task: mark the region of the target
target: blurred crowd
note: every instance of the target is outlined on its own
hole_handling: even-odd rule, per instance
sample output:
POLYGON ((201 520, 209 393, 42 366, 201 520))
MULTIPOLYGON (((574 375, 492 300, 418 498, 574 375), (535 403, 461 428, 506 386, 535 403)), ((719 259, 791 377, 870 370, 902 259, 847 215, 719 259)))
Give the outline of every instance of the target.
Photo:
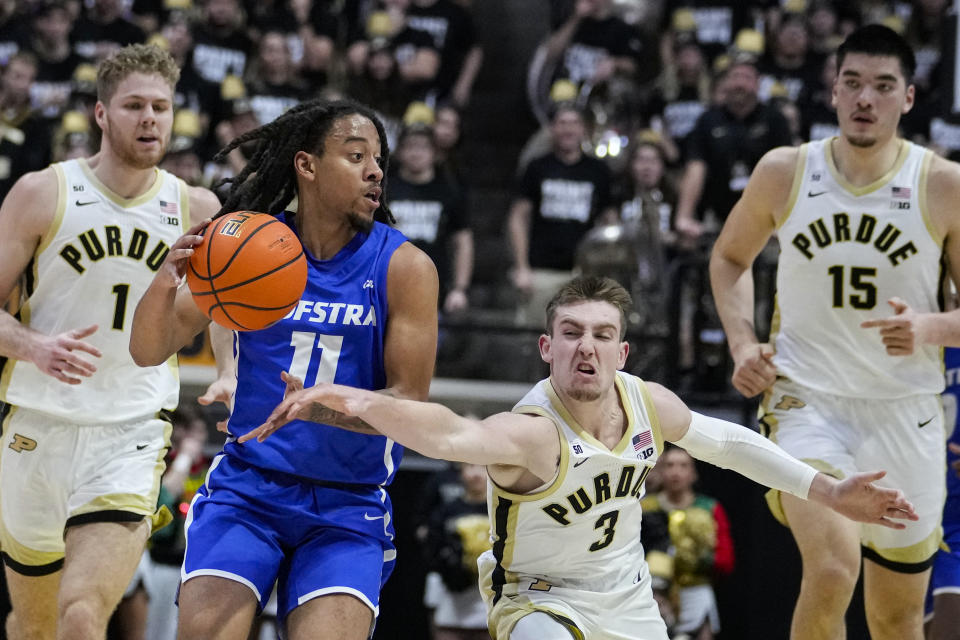
MULTIPOLYGON (((469 196, 475 165, 462 153, 463 121, 490 118, 473 100, 486 42, 471 0, 0 0, 0 197, 19 175, 55 161, 97 152, 100 134, 92 119, 98 61, 117 47, 146 41, 168 49, 181 66, 173 137, 163 166, 189 183, 213 187, 239 169, 254 150, 245 144, 225 155, 216 155, 225 143, 272 119, 297 102, 320 96, 349 96, 372 106, 384 119, 393 153, 387 198, 401 230, 435 259, 441 274, 441 304, 448 319, 470 307, 515 306, 514 323, 537 329, 544 298, 574 270, 615 276, 631 290, 638 302, 631 329, 649 339, 638 351, 638 374, 662 378, 664 360, 702 387, 723 388, 726 369, 725 347, 702 268, 712 240, 760 157, 769 149, 833 135, 838 130, 830 99, 836 46, 857 25, 879 21, 903 33, 917 50, 916 106, 903 120, 903 135, 951 156, 960 150, 960 122, 952 112, 952 59, 947 0, 837 2, 830 0, 540 0, 550 23, 526 68, 526 101, 539 127, 515 159, 501 154, 508 178, 499 187, 513 199, 506 212, 469 196), (480 263, 503 274, 475 274, 475 227, 489 226, 496 219, 507 264, 480 263), (500 283, 508 295, 479 295, 475 281, 500 283)), ((772 278, 760 274, 758 319, 761 332, 770 313, 772 278)), ((777 249, 770 247, 762 264, 774 267, 777 249)))
MULTIPOLYGON (((836 45, 858 25, 881 22, 905 35, 917 54, 916 105, 902 120, 903 136, 951 158, 960 157, 960 119, 954 111, 953 24, 947 0, 522 0, 545 4, 551 21, 526 68, 526 103, 539 127, 515 158, 504 155, 509 210, 496 210, 469 196, 475 163, 463 154, 464 119, 479 123, 489 116, 474 101, 486 40, 472 0, 0 0, 0 198, 20 175, 56 161, 96 153, 100 134, 93 120, 97 62, 123 45, 146 41, 169 50, 181 67, 172 140, 162 166, 191 184, 214 187, 245 164, 253 150, 246 144, 223 156, 217 153, 227 142, 269 121, 301 101, 321 96, 350 96, 373 107, 383 118, 393 152, 387 197, 400 229, 435 260, 441 275, 441 305, 446 318, 501 299, 475 291, 475 229, 482 218, 502 220, 503 276, 512 322, 523 327, 542 327, 544 302, 575 270, 614 276, 631 290, 637 303, 630 332, 645 337, 631 366, 638 375, 663 380, 665 366, 681 372, 692 387, 721 390, 727 383, 727 353, 706 280, 705 262, 712 240, 761 156, 770 149, 835 135, 838 130, 831 100, 836 45)), ((662 491, 652 490, 645 504, 652 568, 661 570, 663 611, 679 633, 707 639, 720 628, 709 582, 734 568, 728 521, 717 501, 694 492, 695 467, 681 449, 665 453, 662 491)), ((435 482, 433 509, 423 514, 417 538, 433 550, 427 593, 436 638, 483 637, 482 607, 463 594, 483 535, 482 475, 468 465, 435 482)), ((182 516, 208 461, 202 454, 205 425, 187 411, 181 418, 164 486, 171 511, 182 516)), ((151 547, 147 585, 165 593, 174 588, 183 551, 179 528, 151 547)), ((776 247, 772 245, 760 261, 758 327, 762 334, 771 315, 776 247)), ((127 616, 170 620, 172 611, 138 608, 134 581, 127 616)), ((501 378, 510 373, 486 352, 501 378)))

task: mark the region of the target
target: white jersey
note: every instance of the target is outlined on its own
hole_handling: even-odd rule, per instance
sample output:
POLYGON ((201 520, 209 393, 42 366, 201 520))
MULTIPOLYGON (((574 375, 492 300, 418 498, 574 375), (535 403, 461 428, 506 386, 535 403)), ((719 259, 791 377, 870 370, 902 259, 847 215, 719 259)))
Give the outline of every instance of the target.
POLYGON ((558 473, 551 483, 527 495, 512 494, 488 482, 488 503, 493 544, 479 564, 494 597, 506 584, 528 579, 543 582, 543 590, 555 586, 589 591, 606 592, 635 587, 644 568, 644 553, 640 542, 641 500, 645 492, 644 481, 663 448, 658 418, 643 380, 618 371, 615 385, 629 422, 621 441, 611 450, 582 429, 561 402, 548 379, 541 381, 513 408, 514 412, 542 415, 553 420, 562 438, 558 473))
POLYGON ((887 300, 897 295, 919 313, 940 311, 942 240, 932 226, 926 204, 927 176, 933 152, 903 140, 897 160, 887 174, 870 185, 855 188, 837 171, 829 139, 801 145, 787 214, 778 231, 781 248, 777 278, 777 305, 770 335, 775 349, 774 363, 781 374, 804 385, 826 393, 852 397, 886 399, 939 392, 945 387, 939 347, 921 344, 911 356, 888 356, 877 329, 861 329, 861 321, 893 315, 887 300))
POLYGON ((151 367, 138 367, 129 354, 130 332, 134 310, 172 245, 183 232, 189 213, 188 186, 170 173, 157 169, 154 185, 143 195, 127 200, 112 191, 98 180, 85 160, 78 159, 52 165, 58 178, 58 198, 55 218, 40 243, 23 279, 20 322, 48 336, 95 324, 100 328, 85 340, 104 354, 98 359, 79 351, 80 356, 95 363, 97 371, 77 385, 67 385, 41 372, 32 362, 7 359, 0 377, 0 396, 7 403, 59 416, 74 423, 103 423, 127 421, 148 416, 177 406, 179 390, 175 355, 167 364, 151 367))

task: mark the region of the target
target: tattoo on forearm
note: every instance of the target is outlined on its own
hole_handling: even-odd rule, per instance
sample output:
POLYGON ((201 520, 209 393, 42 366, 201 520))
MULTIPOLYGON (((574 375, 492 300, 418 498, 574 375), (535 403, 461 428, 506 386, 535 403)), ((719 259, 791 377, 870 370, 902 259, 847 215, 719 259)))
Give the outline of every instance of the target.
POLYGON ((381 433, 360 418, 353 416, 348 416, 324 405, 320 403, 313 403, 310 408, 309 412, 308 421, 326 424, 355 432, 376 435, 382 435, 381 433))

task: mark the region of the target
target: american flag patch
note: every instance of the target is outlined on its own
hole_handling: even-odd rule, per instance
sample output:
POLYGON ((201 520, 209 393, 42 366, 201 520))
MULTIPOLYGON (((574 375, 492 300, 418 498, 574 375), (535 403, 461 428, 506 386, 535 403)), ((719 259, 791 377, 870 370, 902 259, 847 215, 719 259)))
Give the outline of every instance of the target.
POLYGON ((178 215, 178 207, 177 203, 173 202, 168 202, 161 200, 159 200, 161 213, 172 215, 178 215))
POLYGON ((907 199, 911 197, 911 187, 902 187, 892 186, 892 197, 896 198, 900 198, 907 199))
POLYGON ((652 443, 652 436, 649 430, 632 437, 632 441, 635 451, 639 451, 646 447, 650 446, 652 443))

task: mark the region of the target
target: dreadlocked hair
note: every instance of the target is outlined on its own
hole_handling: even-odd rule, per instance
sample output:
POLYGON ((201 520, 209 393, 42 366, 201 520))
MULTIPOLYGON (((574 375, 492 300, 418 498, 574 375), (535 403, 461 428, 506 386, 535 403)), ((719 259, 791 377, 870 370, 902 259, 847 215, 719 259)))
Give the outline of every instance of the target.
MULTIPOLYGON (((222 179, 214 186, 214 190, 228 184, 230 188, 216 217, 240 210, 256 211, 276 215, 293 199, 297 192, 296 174, 294 168, 294 157, 299 150, 322 156, 326 138, 336 120, 356 113, 370 120, 374 125, 380 138, 381 152, 381 166, 384 176, 381 186, 385 193, 389 154, 389 148, 383 124, 372 110, 356 101, 317 99, 294 106, 271 122, 241 135, 230 142, 215 155, 214 161, 221 161, 233 150, 250 141, 258 141, 255 150, 242 170, 235 176, 222 179)), ((381 195, 381 205, 375 213, 375 219, 384 219, 394 225, 396 221, 381 195)))

